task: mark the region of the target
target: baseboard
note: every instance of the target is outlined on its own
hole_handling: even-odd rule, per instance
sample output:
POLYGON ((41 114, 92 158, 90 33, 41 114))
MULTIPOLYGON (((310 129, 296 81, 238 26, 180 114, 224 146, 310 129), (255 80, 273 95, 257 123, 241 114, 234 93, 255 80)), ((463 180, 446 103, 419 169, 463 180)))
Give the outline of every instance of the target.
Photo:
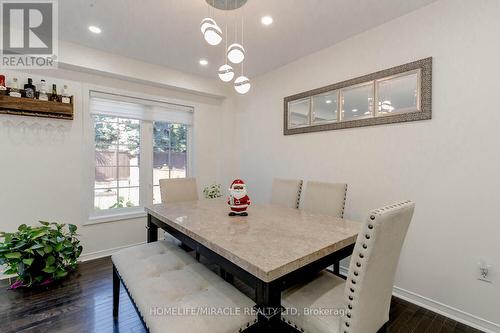
MULTIPOLYGON (((463 311, 415 293, 396 286, 393 288, 393 295, 399 298, 444 316, 466 325, 488 333, 500 333, 500 325, 463 311)), ((347 276, 349 268, 341 266, 339 270, 342 275, 347 276)))
POLYGON ((110 256, 114 253, 120 250, 131 247, 143 244, 145 244, 145 242, 141 242, 139 243, 131 244, 103 250, 84 254, 80 256, 79 261, 82 262, 93 260, 105 257, 110 256))

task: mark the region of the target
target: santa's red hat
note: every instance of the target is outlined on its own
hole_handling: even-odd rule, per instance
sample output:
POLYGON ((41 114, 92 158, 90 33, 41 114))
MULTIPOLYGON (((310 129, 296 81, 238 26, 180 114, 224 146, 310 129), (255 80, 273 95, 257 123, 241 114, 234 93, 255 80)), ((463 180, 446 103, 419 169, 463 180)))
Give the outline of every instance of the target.
POLYGON ((232 182, 230 187, 233 188, 234 185, 240 185, 245 186, 244 180, 243 182, 241 179, 237 179, 232 182))

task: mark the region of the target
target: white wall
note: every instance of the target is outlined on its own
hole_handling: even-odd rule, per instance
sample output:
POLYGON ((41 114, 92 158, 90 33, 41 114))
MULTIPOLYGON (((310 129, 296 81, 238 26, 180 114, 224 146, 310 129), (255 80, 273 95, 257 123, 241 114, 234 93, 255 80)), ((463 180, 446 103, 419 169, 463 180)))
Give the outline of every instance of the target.
MULTIPOLYGON (((496 323, 500 325, 500 252, 497 245, 500 232, 500 221, 496 210, 499 198, 500 170, 499 139, 500 108, 498 101, 500 71, 499 62, 500 0, 443 0, 254 79, 251 93, 236 99, 235 144, 237 171, 247 182, 253 201, 268 201, 272 177, 298 178, 349 183, 346 217, 361 221, 370 209, 400 200, 411 199, 416 202, 416 211, 401 257, 396 282, 398 287, 454 308, 496 323), (283 136, 283 97, 430 56, 434 57, 433 120, 426 121, 287 136, 283 136), (477 261, 484 256, 493 264, 494 284, 476 281, 477 261)), ((500 332, 500 326, 490 324, 490 329, 500 332)))
POLYGON ((36 225, 37 219, 77 224, 84 248, 83 258, 89 258, 107 253, 114 248, 140 243, 146 240, 145 218, 140 218, 93 225, 83 225, 88 222, 91 195, 89 191, 89 173, 93 164, 88 152, 91 148, 89 139, 92 134, 87 126, 89 110, 84 108, 83 95, 88 93, 85 88, 89 85, 98 85, 108 89, 128 90, 135 93, 152 95, 176 103, 194 106, 194 174, 197 178, 199 187, 221 181, 222 159, 224 151, 220 149, 222 141, 222 132, 217 130, 223 120, 226 103, 219 98, 213 98, 139 84, 117 79, 67 70, 39 70, 31 73, 7 72, 8 81, 15 75, 24 83, 29 75, 37 82, 44 77, 49 84, 55 83, 60 87, 66 83, 75 97, 75 119, 71 121, 17 116, 0 115, 0 231, 14 231, 20 223, 36 225))

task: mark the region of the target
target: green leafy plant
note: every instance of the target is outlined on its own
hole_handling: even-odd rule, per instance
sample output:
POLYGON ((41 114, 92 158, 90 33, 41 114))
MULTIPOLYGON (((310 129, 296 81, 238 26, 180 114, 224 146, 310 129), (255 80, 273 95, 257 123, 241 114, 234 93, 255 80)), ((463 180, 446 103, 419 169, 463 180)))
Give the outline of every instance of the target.
POLYGON ((222 197, 221 185, 219 184, 214 184, 204 188, 203 193, 205 197, 205 198, 210 199, 218 198, 222 197))
POLYGON ((124 197, 120 196, 117 202, 108 208, 111 209, 120 208, 129 207, 133 207, 134 205, 131 201, 127 201, 125 204, 125 200, 124 197))
POLYGON ((42 225, 38 227, 33 227, 23 224, 18 227, 18 231, 12 233, 0 232, 0 237, 4 239, 0 244, 0 265, 5 265, 7 268, 5 274, 17 274, 17 281, 10 287, 13 289, 23 286, 45 285, 57 280, 65 277, 68 273, 76 268, 77 260, 83 249, 77 237, 77 227, 72 224, 62 224, 39 221, 42 225))

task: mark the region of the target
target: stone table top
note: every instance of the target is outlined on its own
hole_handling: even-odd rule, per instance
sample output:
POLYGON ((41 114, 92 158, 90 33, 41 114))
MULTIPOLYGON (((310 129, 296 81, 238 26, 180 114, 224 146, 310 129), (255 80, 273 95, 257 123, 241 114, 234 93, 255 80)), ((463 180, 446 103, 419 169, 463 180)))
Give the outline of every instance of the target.
POLYGON ((249 207, 247 217, 228 217, 229 208, 224 200, 213 199, 185 202, 153 205, 145 208, 146 212, 205 246, 265 282, 270 282, 278 278, 345 247, 355 243, 357 235, 361 228, 361 223, 329 216, 309 213, 296 209, 267 204, 256 204, 249 207))

